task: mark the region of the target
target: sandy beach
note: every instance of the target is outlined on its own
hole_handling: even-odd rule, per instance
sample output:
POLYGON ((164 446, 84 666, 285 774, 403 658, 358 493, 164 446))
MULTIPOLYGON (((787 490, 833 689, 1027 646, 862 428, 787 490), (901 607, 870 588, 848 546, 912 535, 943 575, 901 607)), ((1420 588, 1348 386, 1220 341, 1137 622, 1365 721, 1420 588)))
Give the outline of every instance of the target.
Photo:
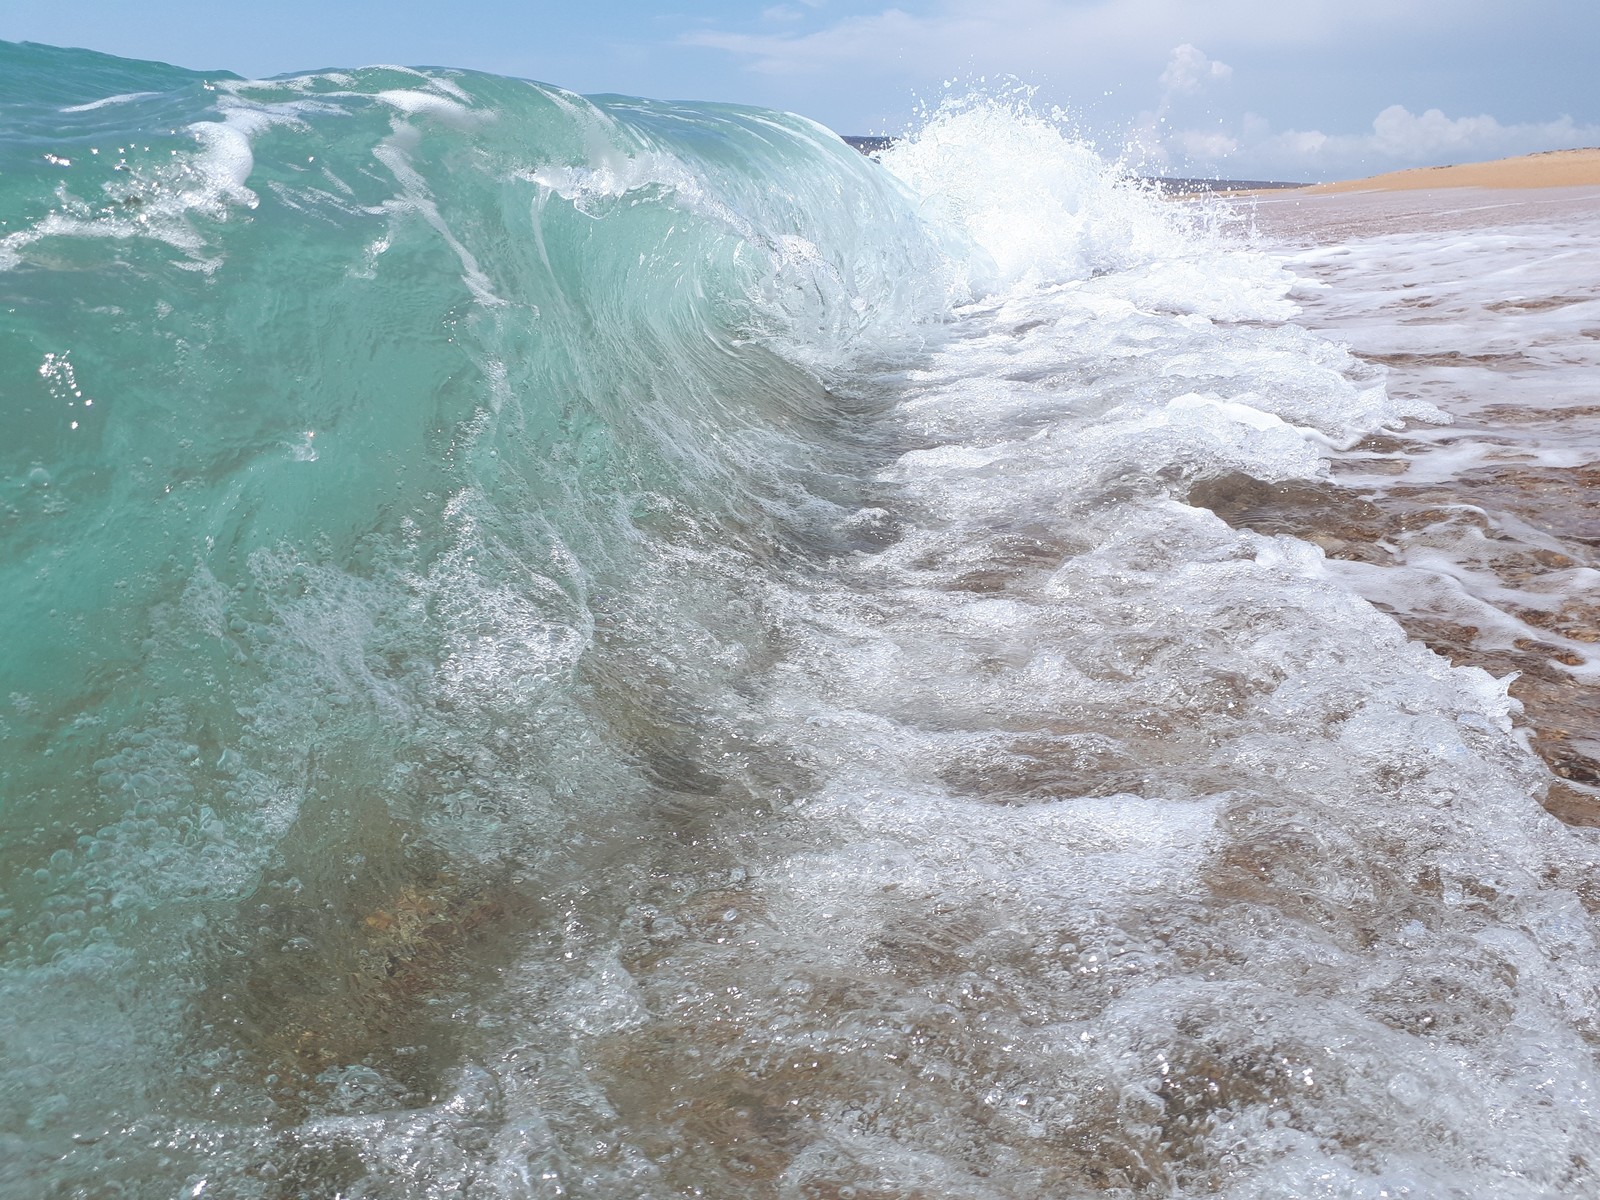
POLYGON ((1440 188, 1546 188, 1600 185, 1600 147, 1552 151, 1482 162, 1408 169, 1359 179, 1319 184, 1295 190, 1302 194, 1331 194, 1372 191, 1422 190, 1440 188))
POLYGON ((1245 183, 1200 186, 1199 181, 1181 181, 1168 192, 1172 200, 1192 200, 1208 196, 1277 198, 1366 193, 1385 193, 1474 188, 1526 191, 1600 186, 1600 147, 1541 152, 1487 161, 1414 168, 1351 179, 1298 186, 1283 184, 1261 186, 1245 183))

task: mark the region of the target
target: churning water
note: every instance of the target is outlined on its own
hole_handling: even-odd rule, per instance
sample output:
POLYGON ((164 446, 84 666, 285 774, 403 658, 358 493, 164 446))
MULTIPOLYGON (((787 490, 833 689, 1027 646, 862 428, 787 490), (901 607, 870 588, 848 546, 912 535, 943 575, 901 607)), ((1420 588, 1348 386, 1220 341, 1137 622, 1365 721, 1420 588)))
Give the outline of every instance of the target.
POLYGON ((1505 683, 1411 641, 1314 542, 1216 515, 1242 487, 1322 486, 1330 459, 1383 432, 1444 419, 1429 398, 1386 389, 1383 370, 1298 325, 1284 260, 1210 227, 1210 210, 1165 205, 1040 118, 981 100, 949 107, 874 161, 797 116, 596 96, 465 72, 372 68, 255 82, 38 47, 0 46, 0 946, 0 1189, 7 1197, 1000 1199, 1113 1195, 1575 1197, 1598 1187, 1594 843, 1540 807, 1550 778, 1515 728, 1505 683))

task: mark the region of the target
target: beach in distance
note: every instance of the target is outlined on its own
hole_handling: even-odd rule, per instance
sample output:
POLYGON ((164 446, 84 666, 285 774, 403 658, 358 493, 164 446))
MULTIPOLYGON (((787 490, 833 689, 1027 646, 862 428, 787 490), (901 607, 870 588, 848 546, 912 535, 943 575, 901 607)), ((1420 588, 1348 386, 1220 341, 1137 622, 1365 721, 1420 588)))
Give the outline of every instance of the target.
MULTIPOLYGON (((472 1200, 1040 1200, 1049 1197, 1383 1200, 1600 1196, 1600 392, 1600 185, 1593 150, 1177 203, 1016 94, 953 96, 896 140, 858 147, 792 112, 574 91, 466 69, 367 67, 251 79, 44 45, 0 43, 0 1198, 472 1200)), ((1228 70, 1181 46, 1162 87, 1190 106, 1228 70)))
POLYGON ((1304 189, 1313 194, 1329 194, 1365 190, 1424 190, 1438 188, 1476 187, 1512 189, 1600 186, 1600 147, 1551 151, 1489 161, 1407 169, 1359 179, 1311 185, 1304 189))
POLYGON ((1494 160, 1407 169, 1375 175, 1314 184, 1290 182, 1191 178, 1160 179, 1165 191, 1179 199, 1215 194, 1268 194, 1278 191, 1317 195, 1369 191, 1422 190, 1467 187, 1507 189, 1536 189, 1593 186, 1600 185, 1600 147, 1542 152, 1494 160))

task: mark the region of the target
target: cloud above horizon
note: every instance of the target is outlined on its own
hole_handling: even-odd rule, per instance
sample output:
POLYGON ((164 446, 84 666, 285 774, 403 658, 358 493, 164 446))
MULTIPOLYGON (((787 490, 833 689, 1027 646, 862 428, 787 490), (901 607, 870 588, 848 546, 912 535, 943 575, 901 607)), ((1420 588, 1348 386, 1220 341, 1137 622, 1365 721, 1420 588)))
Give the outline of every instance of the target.
POLYGON ((1359 160, 1375 160, 1385 169, 1417 162, 1451 159, 1462 161, 1511 156, 1537 149, 1561 149, 1600 144, 1600 125, 1579 124, 1566 115, 1549 122, 1504 124, 1488 114, 1452 118, 1436 107, 1416 115, 1401 104, 1387 106, 1372 120, 1370 133, 1329 135, 1317 130, 1264 133, 1265 122, 1256 117, 1255 129, 1259 135, 1251 141, 1236 142, 1230 154, 1247 148, 1271 155, 1279 161, 1315 167, 1325 162, 1335 164, 1359 160))
POLYGON ((573 90, 723 101, 801 112, 845 133, 900 132, 946 90, 1031 88, 1040 112, 1060 108, 1101 147, 1173 173, 1286 178, 1345 177, 1398 167, 1600 143, 1600 90, 1594 87, 1593 47, 1600 44, 1600 5, 1591 0, 1182 0, 683 0, 669 6, 614 0, 611 4, 550 6, 483 0, 470 23, 440 5, 406 4, 406 20, 395 19, 393 1, 351 0, 337 7, 300 0, 222 14, 203 0, 158 0, 167 20, 116 0, 53 0, 48 4, 0 6, 0 35, 261 75, 366 61, 446 64, 556 83, 573 90))
MULTIPOLYGON (((1438 0, 1298 0, 1296 4, 1264 3, 1260 0, 1215 0, 1201 7, 1185 0, 938 0, 846 15, 813 30, 736 31, 712 28, 690 31, 679 38, 684 44, 721 50, 739 57, 745 70, 774 75, 820 72, 866 61, 882 61, 886 50, 941 71, 1032 70, 1074 65, 1139 48, 1170 47, 1175 37, 1193 42, 1186 31, 1257 48, 1311 47, 1353 32, 1373 34, 1388 29, 1428 26, 1441 6, 1438 0)), ((1450 7, 1458 13, 1485 6, 1490 0, 1458 0, 1450 7)), ((799 15, 793 5, 783 4, 766 14, 799 15)))
POLYGON ((1173 49, 1166 68, 1158 80, 1168 95, 1199 93, 1209 84, 1225 81, 1233 75, 1233 68, 1228 64, 1208 58, 1201 50, 1187 42, 1173 49))
MULTIPOLYGON (((1528 0, 1520 21, 1490 0, 1305 0, 1292 4, 1251 0, 956 0, 904 0, 892 6, 807 0, 807 9, 784 3, 782 18, 744 29, 713 25, 681 34, 682 45, 722 54, 780 98, 807 92, 843 99, 873 80, 873 97, 930 89, 930 82, 1007 76, 1038 86, 1042 104, 1062 104, 1096 130, 1102 143, 1153 169, 1255 176, 1329 177, 1424 163, 1567 147, 1600 141, 1600 103, 1584 119, 1537 107, 1541 83, 1502 103, 1487 94, 1539 10, 1587 11, 1571 0, 1528 0), (1409 51, 1439 52, 1410 60, 1409 51)), ((876 128, 890 127, 894 118, 880 106, 876 128)))

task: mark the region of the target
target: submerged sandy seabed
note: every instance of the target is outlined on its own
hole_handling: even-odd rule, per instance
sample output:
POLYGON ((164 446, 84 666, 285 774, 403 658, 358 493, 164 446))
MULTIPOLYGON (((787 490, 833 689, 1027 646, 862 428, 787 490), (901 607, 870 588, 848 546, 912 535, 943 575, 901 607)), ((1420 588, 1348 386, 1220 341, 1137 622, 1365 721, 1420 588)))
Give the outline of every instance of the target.
POLYGON ((1336 454, 1329 484, 1270 487, 1241 480, 1201 499, 1232 522, 1268 531, 1296 533, 1319 544, 1351 586, 1397 618, 1408 632, 1454 662, 1516 677, 1510 691, 1524 706, 1530 743, 1558 777, 1545 806, 1570 824, 1600 825, 1600 591, 1600 278, 1600 151, 1578 151, 1371 179, 1249 199, 1253 227, 1303 280, 1294 297, 1303 310, 1300 322, 1350 346, 1356 356, 1387 367, 1390 394, 1432 402, 1454 418, 1450 425, 1417 425, 1336 454), (1480 179, 1569 179, 1583 171, 1596 176, 1588 186, 1495 188, 1460 185, 1480 179), (1419 191, 1422 178, 1448 179, 1451 185, 1419 191))

